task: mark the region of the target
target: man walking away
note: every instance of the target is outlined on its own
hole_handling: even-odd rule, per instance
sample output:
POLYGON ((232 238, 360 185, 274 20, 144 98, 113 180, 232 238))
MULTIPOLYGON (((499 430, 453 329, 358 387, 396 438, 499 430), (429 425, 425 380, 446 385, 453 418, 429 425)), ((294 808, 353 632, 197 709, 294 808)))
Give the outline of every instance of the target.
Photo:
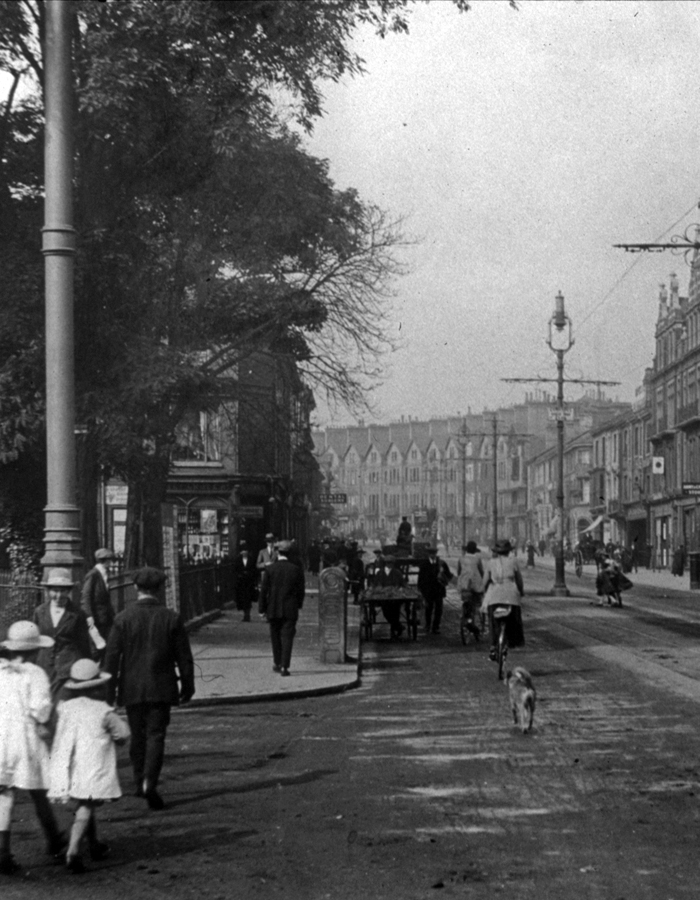
POLYGON ((165 740, 172 705, 189 701, 194 694, 194 664, 189 640, 180 616, 166 607, 157 593, 166 579, 165 573, 147 566, 137 572, 134 580, 137 590, 137 599, 116 616, 106 649, 103 669, 114 676, 109 683, 109 701, 113 702, 116 688, 117 702, 125 707, 131 734, 130 754, 136 788, 136 796, 144 797, 151 809, 160 810, 165 806, 157 788, 163 762, 165 740))
POLYGON ((259 602, 259 612, 266 617, 269 623, 273 658, 273 670, 289 677, 289 673, 293 643, 299 611, 302 608, 305 594, 305 582, 302 569, 289 561, 288 556, 291 546, 290 541, 280 541, 277 545, 277 559, 263 571, 259 602))

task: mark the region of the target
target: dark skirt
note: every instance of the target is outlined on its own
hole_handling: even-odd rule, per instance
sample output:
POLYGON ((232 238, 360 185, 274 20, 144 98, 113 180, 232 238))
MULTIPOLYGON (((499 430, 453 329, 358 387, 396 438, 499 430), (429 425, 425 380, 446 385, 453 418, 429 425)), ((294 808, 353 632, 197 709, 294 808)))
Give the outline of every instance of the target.
MULTIPOLYGON (((522 611, 520 606, 512 606, 511 611, 506 620, 506 637, 509 647, 513 648, 523 646, 525 642, 523 625, 522 620, 522 611)), ((496 624, 493 617, 494 606, 488 606, 489 629, 494 640, 497 633, 496 624)))

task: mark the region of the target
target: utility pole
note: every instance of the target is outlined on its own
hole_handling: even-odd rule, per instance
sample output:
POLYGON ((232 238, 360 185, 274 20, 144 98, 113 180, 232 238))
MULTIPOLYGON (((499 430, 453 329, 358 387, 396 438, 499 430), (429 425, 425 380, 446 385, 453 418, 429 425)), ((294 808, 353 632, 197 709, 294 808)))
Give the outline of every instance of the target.
POLYGON ((80 552, 80 516, 76 501, 76 484, 73 281, 74 277, 75 235, 73 222, 72 180, 73 176, 71 36, 73 20, 72 4, 66 0, 48 0, 45 5, 44 73, 45 119, 45 222, 42 231, 42 251, 45 260, 47 473, 48 493, 45 511, 44 568, 59 566, 69 568, 75 578, 83 561, 80 552))
POLYGON ((498 474, 497 470, 498 454, 498 437, 507 437, 528 439, 530 435, 517 433, 512 431, 498 432, 498 416, 494 414, 492 421, 492 429, 487 432, 468 432, 465 421, 459 434, 458 438, 463 449, 462 459, 463 467, 462 506, 463 510, 462 531, 462 544, 466 544, 466 517, 465 513, 466 497, 466 486, 465 482, 467 437, 472 438, 491 438, 493 443, 492 454, 492 463, 493 467, 492 480, 492 546, 498 538, 498 474))
POLYGON ((563 295, 559 292, 555 299, 555 310, 549 322, 549 336, 546 342, 556 355, 557 361, 557 379, 537 378, 503 378, 504 382, 516 382, 527 383, 556 381, 557 385, 557 428, 558 470, 556 499, 557 503, 557 545, 555 559, 555 582, 549 594, 555 596, 569 596, 570 592, 566 586, 565 575, 564 544, 564 494, 564 421, 565 417, 564 398, 564 383, 593 384, 598 386, 619 384, 620 382, 564 378, 564 355, 574 344, 571 319, 565 312, 563 295))

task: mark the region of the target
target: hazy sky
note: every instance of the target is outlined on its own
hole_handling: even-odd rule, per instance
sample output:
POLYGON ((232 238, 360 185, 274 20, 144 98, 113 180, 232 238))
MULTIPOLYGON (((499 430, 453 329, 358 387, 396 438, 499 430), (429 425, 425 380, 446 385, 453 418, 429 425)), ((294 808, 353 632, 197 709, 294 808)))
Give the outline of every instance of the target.
MULTIPOLYGON (((700 40, 700 4, 694 0, 551 0, 522 0, 518 12, 495 0, 475 0, 472 11, 460 15, 449 0, 435 0, 412 13, 410 34, 379 38, 368 30, 357 35, 356 48, 366 61, 367 75, 325 88, 326 114, 307 143, 312 153, 329 159, 331 175, 339 187, 355 186, 363 197, 408 220, 406 230, 422 240, 403 255, 412 273, 396 282, 395 333, 404 347, 388 359, 385 383, 374 392, 378 422, 409 414, 423 418, 519 402, 530 387, 502 383, 502 377, 556 376, 555 357, 544 341, 558 290, 564 294, 576 344, 566 356, 566 376, 621 381, 611 394, 630 401, 653 357, 659 286, 675 271, 685 296, 690 272, 683 259, 670 253, 633 256, 611 246, 616 243, 652 241, 678 233, 700 218, 700 92, 697 87, 700 40)), ((571 387, 566 395, 574 399, 583 389, 571 387)), ((330 424, 326 411, 320 410, 319 422, 330 424)), ((335 422, 353 421, 341 412, 335 422)))

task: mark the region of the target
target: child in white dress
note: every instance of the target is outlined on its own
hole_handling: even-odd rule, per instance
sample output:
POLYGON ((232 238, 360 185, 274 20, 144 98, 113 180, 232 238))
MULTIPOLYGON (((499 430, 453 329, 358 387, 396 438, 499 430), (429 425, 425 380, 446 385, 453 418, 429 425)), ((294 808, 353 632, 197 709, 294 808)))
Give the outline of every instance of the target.
POLYGON ((57 709, 57 726, 50 760, 49 796, 53 801, 67 802, 72 799, 77 805, 66 856, 66 864, 70 872, 81 875, 85 870, 80 851, 82 838, 86 835, 92 860, 104 859, 110 848, 97 839, 95 816, 95 810, 104 802, 118 799, 122 795, 117 774, 117 760, 115 744, 124 744, 131 735, 128 726, 104 699, 105 685, 112 675, 100 671, 97 663, 90 659, 79 659, 71 667, 69 679, 63 687, 75 696, 60 703, 57 709))
POLYGON ((0 659, 0 874, 13 874, 21 868, 10 853, 11 822, 16 789, 23 789, 29 792, 47 841, 47 848, 50 854, 60 858, 67 842, 58 827, 50 804, 47 798, 49 755, 48 739, 52 705, 49 680, 44 670, 33 662, 40 649, 51 647, 54 642, 52 638, 41 635, 37 626, 32 621, 17 621, 10 626, 6 639, 1 644, 5 658, 0 659))

